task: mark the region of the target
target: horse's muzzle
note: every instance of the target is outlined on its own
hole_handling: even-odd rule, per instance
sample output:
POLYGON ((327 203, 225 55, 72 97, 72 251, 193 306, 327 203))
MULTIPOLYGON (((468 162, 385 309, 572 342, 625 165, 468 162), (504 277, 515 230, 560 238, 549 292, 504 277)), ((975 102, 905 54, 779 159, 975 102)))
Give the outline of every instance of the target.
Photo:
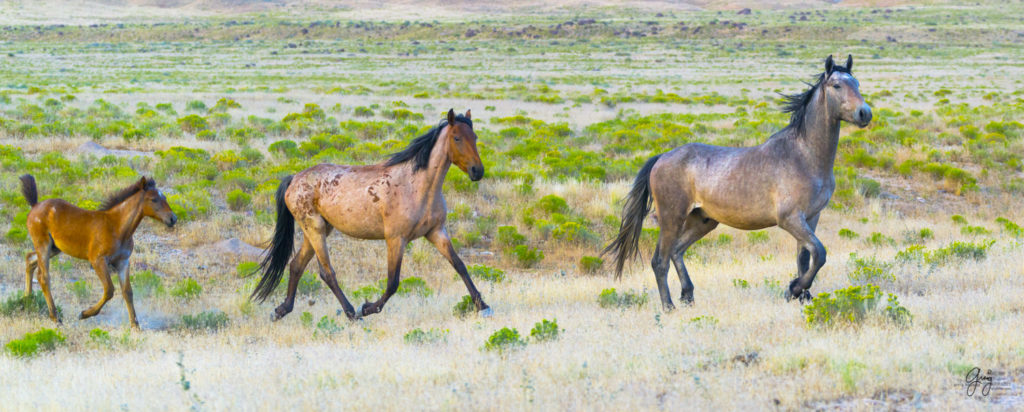
POLYGON ((855 118, 857 126, 862 128, 867 126, 870 122, 872 118, 872 113, 871 108, 867 104, 863 104, 857 111, 855 115, 855 118))
POLYGON ((477 181, 481 180, 484 175, 484 169, 482 165, 480 166, 474 166, 470 167, 469 172, 469 176, 472 181, 477 181))
POLYGON ((176 223, 177 223, 178 219, 176 216, 172 214, 169 220, 164 222, 167 227, 172 228, 173 228, 176 223))

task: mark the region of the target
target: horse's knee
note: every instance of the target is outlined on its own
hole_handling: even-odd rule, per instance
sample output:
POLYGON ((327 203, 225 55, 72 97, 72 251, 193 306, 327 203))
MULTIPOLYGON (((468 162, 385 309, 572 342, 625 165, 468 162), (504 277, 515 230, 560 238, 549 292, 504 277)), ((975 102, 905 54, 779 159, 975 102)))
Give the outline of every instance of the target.
POLYGON ((812 250, 813 258, 816 267, 819 268, 824 265, 826 261, 827 253, 825 248, 820 242, 816 242, 814 245, 812 250))

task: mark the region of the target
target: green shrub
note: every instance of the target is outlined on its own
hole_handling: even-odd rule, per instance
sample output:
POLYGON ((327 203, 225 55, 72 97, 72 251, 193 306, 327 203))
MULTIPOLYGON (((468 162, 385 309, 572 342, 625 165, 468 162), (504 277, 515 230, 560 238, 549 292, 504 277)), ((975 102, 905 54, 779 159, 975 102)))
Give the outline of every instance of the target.
MULTIPOLYGON (((16 314, 38 314, 48 316, 49 310, 44 296, 41 291, 35 291, 27 297, 24 292, 16 291, 10 294, 7 299, 0 303, 0 315, 7 316, 12 316, 16 314)), ((56 309, 59 317, 63 310, 58 305, 56 309)))
POLYGON ((849 239, 855 239, 859 237, 859 235, 855 232, 849 229, 843 228, 839 231, 838 235, 842 238, 849 239))
POLYGON ((524 268, 529 268, 533 267, 542 260, 544 256, 543 252, 535 248, 530 247, 526 245, 519 245, 507 250, 507 253, 514 258, 518 266, 524 268))
POLYGON ((884 310, 889 320, 899 326, 908 326, 912 323, 913 317, 909 311, 898 302, 898 297, 890 293, 888 296, 887 305, 884 310))
POLYGON ((537 322, 531 330, 530 335, 531 338, 538 342, 542 342, 556 340, 560 332, 557 322, 557 319, 550 321, 544 318, 541 322, 537 322))
POLYGON ((870 311, 874 310, 880 296, 878 287, 870 284, 866 284, 837 290, 833 294, 822 293, 813 299, 811 303, 804 307, 803 311, 808 325, 815 325, 830 326, 844 323, 857 325, 862 322, 870 311))
POLYGON ((581 269, 584 273, 593 274, 598 272, 602 267, 604 262, 602 258, 598 257, 590 256, 582 256, 579 261, 579 265, 581 269))
POLYGON ((536 204, 537 208, 546 212, 549 214, 557 213, 566 214, 570 211, 568 204, 564 199, 556 195, 547 195, 538 200, 536 204))
POLYGON ((199 312, 197 315, 189 315, 187 314, 182 316, 182 326, 187 329, 194 330, 217 330, 227 326, 230 321, 228 315, 221 311, 217 310, 199 312))
POLYGON ((598 298, 599 305, 603 308, 619 307, 624 308, 634 306, 641 307, 648 301, 648 296, 646 292, 641 294, 632 290, 619 294, 615 288, 603 289, 598 298))
POLYGON ((204 117, 194 114, 188 115, 178 119, 178 124, 183 131, 190 133, 196 133, 208 129, 209 125, 207 121, 204 117))
POLYGON ((502 352, 521 348, 526 346, 526 341, 522 340, 517 330, 513 328, 512 329, 505 327, 491 335, 485 343, 484 349, 488 351, 495 351, 502 352))
POLYGON ((204 102, 197 100, 193 100, 186 103, 186 110, 193 111, 206 111, 207 107, 204 102))
POLYGON ((873 232, 865 241, 869 244, 877 247, 881 246, 890 245, 895 245, 896 241, 892 238, 881 233, 877 232, 873 232))
POLYGON ((250 276, 254 274, 258 271, 260 267, 259 263, 250 261, 244 261, 239 263, 236 267, 236 276, 240 278, 244 278, 250 276))
POLYGON ((464 318, 475 311, 476 307, 474 302, 470 295, 464 295, 460 301, 453 307, 453 313, 456 317, 460 318, 464 318))
POLYGON ((1003 217, 996 218, 997 223, 1001 224, 1004 232, 1012 236, 1017 238, 1024 237, 1024 228, 1013 222, 1003 217))
POLYGON ((922 240, 934 238, 934 234, 932 230, 928 228, 922 228, 918 233, 918 237, 922 240))
POLYGON ((310 328, 314 327, 313 326, 313 316, 310 312, 306 311, 304 311, 300 316, 300 323, 304 326, 310 328))
POLYGON ((955 223, 961 225, 966 225, 969 223, 968 222, 964 216, 960 215, 953 215, 952 217, 951 215, 951 220, 955 223))
POLYGON ((925 259, 927 263, 934 264, 946 264, 958 260, 965 260, 969 259, 978 261, 984 259, 987 254, 987 250, 995 243, 994 239, 977 243, 956 241, 944 247, 936 250, 928 254, 925 259))
POLYGON ((427 297, 433 294, 433 290, 429 288, 425 281, 421 278, 416 276, 403 279, 399 282, 399 286, 395 294, 402 295, 413 293, 425 297, 427 297))
POLYGON ((98 346, 108 346, 111 344, 111 340, 109 332, 99 328, 95 328, 89 331, 89 336, 90 342, 98 346))
POLYGON ((477 265, 472 265, 467 268, 469 273, 473 278, 486 280, 491 282, 498 283, 502 282, 505 278, 505 272, 500 269, 481 264, 477 265))
POLYGON ((239 189, 235 189, 227 194, 226 201, 230 209, 234 211, 240 211, 248 208, 251 204, 252 199, 249 194, 239 189))
POLYGON ((448 329, 442 330, 432 328, 426 331, 419 328, 417 328, 410 331, 404 335, 403 339, 406 344, 426 344, 446 340, 449 333, 448 329))
POLYGON ((5 345, 6 351, 10 354, 17 357, 33 357, 41 351, 52 351, 60 344, 64 343, 66 339, 62 333, 54 329, 47 329, 43 328, 36 332, 28 333, 21 339, 12 340, 5 345))
POLYGON ((352 292, 352 296, 354 301, 363 300, 368 300, 382 294, 383 290, 376 286, 372 285, 368 285, 360 288, 352 292))
POLYGON ((508 247, 512 247, 524 244, 526 243, 526 237, 518 232, 514 226, 502 226, 497 228, 497 240, 499 244, 508 247))
POLYGON ((131 278, 133 293, 138 296, 146 297, 151 296, 161 296, 165 291, 160 277, 150 270, 143 270, 132 275, 131 278))
POLYGON ((743 279, 736 278, 732 279, 732 284, 733 284, 735 288, 742 289, 748 289, 750 286, 748 281, 747 281, 743 279))
POLYGON ((896 253, 894 260, 898 263, 923 262, 927 255, 924 245, 912 245, 896 253))
POLYGON ((344 329, 334 319, 324 315, 318 322, 315 328, 314 337, 329 337, 334 335, 344 329))
POLYGON ((852 283, 857 284, 872 283, 876 281, 887 281, 892 282, 896 280, 895 276, 892 272, 891 264, 879 261, 873 257, 863 258, 858 258, 857 253, 851 253, 849 263, 854 268, 847 275, 852 283))
POLYGON ((752 244, 760 244, 767 243, 770 239, 769 234, 765 231, 755 231, 747 233, 748 242, 752 244))
POLYGON ((990 231, 985 228, 981 226, 971 226, 969 225, 961 227, 961 234, 973 236, 984 235, 990 234, 990 231))
POLYGON ((80 302, 86 301, 89 297, 90 286, 89 282, 83 279, 67 284, 68 291, 80 302))
POLYGON ((715 317, 708 315, 702 315, 690 319, 688 323, 695 326, 698 328, 703 329, 712 328, 716 326, 719 322, 715 317))
POLYGON ((363 106, 359 106, 353 109, 353 117, 372 117, 374 114, 373 110, 367 107, 363 106))
POLYGON ((176 283, 172 288, 170 292, 170 295, 183 300, 189 301, 197 298, 201 295, 203 288, 194 278, 185 278, 176 283))

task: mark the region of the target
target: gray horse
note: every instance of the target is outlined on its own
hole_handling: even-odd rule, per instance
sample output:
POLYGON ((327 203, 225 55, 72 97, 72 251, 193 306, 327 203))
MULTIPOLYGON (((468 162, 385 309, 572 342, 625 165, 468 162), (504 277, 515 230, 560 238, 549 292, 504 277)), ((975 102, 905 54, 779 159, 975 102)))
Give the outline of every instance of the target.
POLYGON ((681 301, 692 305, 694 288, 683 261, 685 251, 721 223, 740 229, 755 230, 778 225, 798 241, 798 275, 789 285, 786 296, 787 300, 797 297, 802 301, 810 299, 809 290, 818 271, 825 264, 826 250, 814 233, 821 211, 828 203, 835 187, 833 171, 841 121, 851 122, 861 127, 867 126, 872 118, 871 110, 859 93, 859 82, 852 76, 852 55, 843 66, 835 65, 831 55, 825 60, 825 70, 808 91, 785 97, 784 112, 791 113, 790 124, 759 146, 742 148, 725 147, 694 143, 684 145, 649 159, 640 171, 625 202, 619 235, 602 253, 615 255, 617 277, 621 275, 624 263, 636 256, 644 219, 654 205, 660 231, 652 265, 664 309, 674 309, 667 284, 670 261, 674 263, 682 286, 681 301))

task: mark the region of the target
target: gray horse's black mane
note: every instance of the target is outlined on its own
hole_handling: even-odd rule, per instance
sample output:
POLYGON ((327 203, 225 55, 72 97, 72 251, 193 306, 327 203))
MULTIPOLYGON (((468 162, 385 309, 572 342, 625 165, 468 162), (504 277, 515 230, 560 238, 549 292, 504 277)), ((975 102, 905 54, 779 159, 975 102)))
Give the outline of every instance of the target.
MULTIPOLYGON (((442 120, 439 124, 424 134, 414 139, 406 148, 399 152, 392 154, 385 164, 387 166, 397 165, 415 159, 414 172, 427 167, 429 162, 430 154, 436 142, 441 130, 448 125, 447 120, 442 120)), ((460 114, 455 116, 455 121, 467 124, 472 128, 472 120, 460 114)))
POLYGON ((803 131, 805 114, 815 92, 821 85, 828 75, 834 72, 840 72, 850 74, 852 73, 846 66, 835 65, 830 72, 823 72, 818 75, 815 83, 806 83, 810 88, 801 93, 789 95, 783 94, 782 101, 783 101, 782 110, 785 113, 791 113, 790 123, 789 127, 798 131, 803 131))

